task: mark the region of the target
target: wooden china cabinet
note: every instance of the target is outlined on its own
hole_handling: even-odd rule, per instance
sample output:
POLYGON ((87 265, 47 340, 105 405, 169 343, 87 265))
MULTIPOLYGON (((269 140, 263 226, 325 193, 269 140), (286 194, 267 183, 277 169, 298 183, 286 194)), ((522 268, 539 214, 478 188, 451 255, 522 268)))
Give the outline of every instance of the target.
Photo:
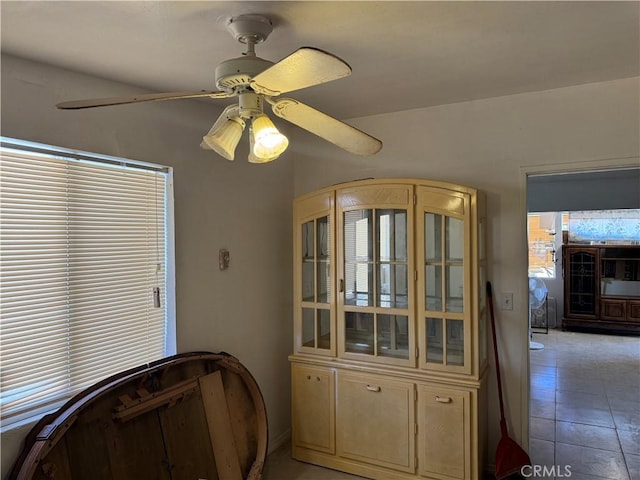
POLYGON ((564 308, 563 329, 589 329, 611 332, 640 333, 640 245, 601 245, 593 246, 568 244, 563 246, 563 264, 565 304, 564 308))
POLYGON ((486 332, 486 265, 484 235, 485 215, 484 196, 473 188, 425 180, 405 179, 381 179, 352 182, 327 188, 296 198, 294 208, 294 350, 290 358, 292 369, 292 455, 296 459, 376 479, 481 479, 486 445, 486 387, 487 355, 486 332))

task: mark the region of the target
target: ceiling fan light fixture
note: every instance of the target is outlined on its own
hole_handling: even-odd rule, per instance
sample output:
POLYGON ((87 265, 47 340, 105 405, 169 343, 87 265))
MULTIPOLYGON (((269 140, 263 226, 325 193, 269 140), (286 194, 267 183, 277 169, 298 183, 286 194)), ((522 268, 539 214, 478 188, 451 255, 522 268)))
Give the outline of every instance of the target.
POLYGON ((203 141, 212 149, 217 153, 228 160, 234 160, 235 150, 239 142, 245 127, 245 123, 240 117, 227 117, 227 119, 221 123, 217 122, 208 134, 203 137, 203 141))
POLYGON ((276 158, 285 151, 289 143, 287 137, 280 133, 270 119, 265 115, 259 115, 252 120, 253 145, 250 152, 256 157, 263 160, 270 161, 276 158))
POLYGON ((248 161, 251 163, 258 164, 267 163, 275 160, 280 156, 278 155, 272 157, 262 158, 258 157, 254 154, 254 150, 255 140, 253 132, 253 127, 249 125, 249 146, 250 146, 249 150, 248 161))

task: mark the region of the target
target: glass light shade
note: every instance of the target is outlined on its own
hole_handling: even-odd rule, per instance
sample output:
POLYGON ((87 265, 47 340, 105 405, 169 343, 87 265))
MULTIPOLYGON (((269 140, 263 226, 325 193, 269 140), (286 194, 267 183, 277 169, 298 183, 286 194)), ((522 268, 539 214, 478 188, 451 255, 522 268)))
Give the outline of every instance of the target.
POLYGON ((203 141, 214 151, 228 160, 234 160, 235 151, 243 132, 245 125, 241 119, 237 118, 228 118, 216 128, 214 127, 207 135, 203 137, 203 141))
POLYGON ((252 153, 257 157, 263 159, 274 159, 286 150, 288 143, 288 139, 277 130, 275 126, 266 115, 261 115, 253 119, 253 124, 254 144, 252 148, 252 153))
POLYGON ((249 130, 249 139, 250 145, 248 159, 249 163, 267 163, 277 159, 279 155, 273 157, 263 158, 258 157, 254 154, 254 150, 255 140, 253 132, 253 129, 250 125, 249 130))

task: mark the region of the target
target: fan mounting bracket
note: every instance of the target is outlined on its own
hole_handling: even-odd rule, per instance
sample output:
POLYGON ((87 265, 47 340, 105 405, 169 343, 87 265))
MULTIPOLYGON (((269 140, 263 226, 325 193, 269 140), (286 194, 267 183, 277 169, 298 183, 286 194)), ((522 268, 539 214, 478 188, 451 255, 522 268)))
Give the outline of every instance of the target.
POLYGON ((239 107, 239 114, 242 119, 250 119, 263 114, 263 99, 262 95, 257 94, 250 90, 246 90, 238 93, 239 101, 238 103, 239 107))
POLYGON ((253 14, 247 14, 229 18, 226 23, 227 29, 234 38, 239 42, 245 44, 256 44, 265 41, 273 30, 272 22, 265 16, 253 14))
POLYGON ((254 56, 245 56, 224 61, 219 64, 215 70, 215 75, 216 87, 225 91, 236 91, 250 84, 251 78, 255 76, 273 65, 273 62, 254 56))

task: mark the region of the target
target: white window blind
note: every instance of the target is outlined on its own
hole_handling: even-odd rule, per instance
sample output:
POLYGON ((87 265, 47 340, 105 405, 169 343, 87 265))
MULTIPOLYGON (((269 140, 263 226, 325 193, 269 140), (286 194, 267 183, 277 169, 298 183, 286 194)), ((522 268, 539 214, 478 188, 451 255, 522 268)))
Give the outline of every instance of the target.
POLYGON ((0 367, 2 424, 12 423, 56 407, 75 393, 110 375, 163 357, 167 355, 166 248, 167 219, 166 214, 167 170, 117 165, 7 147, 4 143, 0 151, 0 342, 1 354, 0 367))

